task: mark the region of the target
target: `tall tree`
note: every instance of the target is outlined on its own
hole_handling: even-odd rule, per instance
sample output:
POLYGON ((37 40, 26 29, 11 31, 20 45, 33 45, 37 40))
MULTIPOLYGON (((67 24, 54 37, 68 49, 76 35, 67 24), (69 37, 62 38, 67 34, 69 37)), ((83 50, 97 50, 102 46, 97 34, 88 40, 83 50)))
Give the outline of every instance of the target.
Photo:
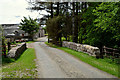
POLYGON ((78 15, 79 7, 78 6, 78 2, 76 2, 76 9, 75 16, 75 20, 74 33, 74 37, 73 42, 76 42, 77 44, 78 40, 78 25, 79 27, 78 22, 78 17, 79 19, 78 15))
POLYGON ((48 19, 46 25, 47 27, 46 28, 49 35, 49 38, 51 38, 54 44, 57 44, 58 39, 57 41, 58 36, 61 32, 61 30, 57 28, 59 27, 57 26, 61 26, 61 24, 60 24, 62 21, 62 17, 61 16, 57 16, 57 18, 55 15, 54 17, 49 19, 49 21, 48 19))

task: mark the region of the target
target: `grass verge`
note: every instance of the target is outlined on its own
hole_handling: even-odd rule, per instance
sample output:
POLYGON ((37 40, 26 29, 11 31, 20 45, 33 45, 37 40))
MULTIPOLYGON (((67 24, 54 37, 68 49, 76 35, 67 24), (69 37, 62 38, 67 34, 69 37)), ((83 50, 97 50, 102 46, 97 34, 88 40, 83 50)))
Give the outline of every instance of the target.
MULTIPOLYGON (((2 77, 5 78, 35 78, 37 74, 36 75, 37 69, 36 71, 35 61, 36 57, 35 54, 35 50, 32 48, 28 48, 20 57, 20 58, 16 60, 16 61, 12 59, 12 62, 8 63, 6 63, 6 64, 2 66, 2 77)), ((6 61, 8 60, 6 59, 5 59, 6 61)), ((10 58, 9 60, 11 60, 10 58)))
POLYGON ((32 43, 36 41, 27 41, 29 42, 25 42, 28 43, 32 43))
POLYGON ((119 70, 120 66, 119 68, 120 65, 113 62, 112 61, 112 60, 107 58, 101 59, 97 59, 94 57, 90 56, 87 54, 82 52, 78 52, 74 50, 67 48, 63 47, 59 47, 50 43, 46 42, 44 43, 48 45, 48 46, 63 50, 64 51, 74 56, 82 61, 91 65, 92 66, 104 71, 115 76, 120 78, 119 70))

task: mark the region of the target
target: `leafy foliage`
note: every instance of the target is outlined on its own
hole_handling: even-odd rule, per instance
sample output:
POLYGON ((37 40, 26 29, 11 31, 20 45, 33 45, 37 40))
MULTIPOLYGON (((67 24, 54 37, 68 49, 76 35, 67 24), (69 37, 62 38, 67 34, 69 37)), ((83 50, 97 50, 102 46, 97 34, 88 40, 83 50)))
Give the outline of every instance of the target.
POLYGON ((72 21, 72 18, 69 16, 65 17, 67 16, 63 16, 62 19, 63 19, 62 30, 62 35, 67 39, 65 40, 69 40, 71 35, 72 35, 72 23, 71 25, 72 21))
MULTIPOLYGON (((52 19, 49 19, 47 23, 48 35, 50 34, 51 37, 55 39, 55 38, 59 37, 59 33, 62 33, 62 37, 63 37, 67 40, 91 45, 96 46, 100 48, 102 48, 102 46, 112 47, 115 48, 119 48, 120 46, 120 9, 120 2, 83 2, 82 3, 78 2, 73 2, 75 3, 66 2, 68 3, 64 3, 57 5, 56 3, 52 3, 53 4, 51 8, 50 5, 51 3, 47 3, 45 10, 50 12, 51 14, 51 18, 54 16, 58 16, 58 17, 55 17, 52 19), (58 20, 60 14, 62 17, 63 18, 58 20), (71 40, 68 39, 72 38, 71 39, 71 40), (47 8, 48 7, 49 5, 49 8, 47 8), (57 14, 59 13, 59 15, 57 14), (48 9, 50 10, 47 10, 48 9), (79 41, 76 41, 77 40, 79 41)), ((41 10, 40 8, 39 10, 41 10)))
POLYGON ((20 21, 23 21, 19 24, 22 26, 18 26, 22 29, 20 30, 26 31, 24 32, 29 34, 29 36, 33 36, 34 34, 38 32, 39 28, 39 26, 37 22, 35 21, 38 19, 33 19, 29 17, 29 18, 28 20, 25 16, 24 18, 25 19, 20 21))
POLYGON ((94 21, 96 17, 94 15, 92 11, 94 11, 92 10, 96 8, 94 7, 96 7, 101 3, 88 3, 89 6, 85 12, 80 13, 80 17, 79 24, 80 26, 79 31, 79 35, 80 43, 84 43, 92 45, 94 45, 95 40, 94 42, 95 39, 93 38, 96 38, 95 35, 92 35, 95 33, 94 29, 95 27, 93 21, 94 21))
POLYGON ((46 25, 47 25, 46 29, 48 33, 50 38, 53 39, 54 42, 58 41, 57 40, 57 36, 58 38, 59 33, 61 33, 61 29, 58 28, 61 26, 61 20, 62 22, 61 18, 62 20, 61 16, 57 16, 57 17, 50 18, 47 22, 46 25))
POLYGON ((81 43, 88 44, 99 47, 100 48, 102 48, 102 46, 105 46, 117 48, 120 47, 120 22, 119 24, 120 16, 119 18, 120 14, 119 15, 120 11, 119 6, 120 3, 114 3, 107 2, 103 3, 88 3, 89 7, 87 8, 86 12, 81 13, 80 15, 83 15, 79 18, 81 18, 79 22, 80 28, 79 33, 79 37, 81 41, 81 43))
POLYGON ((101 36, 101 41, 103 41, 104 45, 109 46, 116 46, 118 43, 118 46, 120 46, 119 41, 120 43, 120 24, 119 19, 120 21, 120 17, 119 10, 120 12, 119 5, 113 2, 113 3, 108 2, 106 3, 101 3, 98 8, 97 6, 96 9, 93 10, 94 14, 97 18, 95 19, 94 23, 96 27, 95 29, 96 33, 100 33, 98 32, 102 33, 101 35, 102 37, 101 36))

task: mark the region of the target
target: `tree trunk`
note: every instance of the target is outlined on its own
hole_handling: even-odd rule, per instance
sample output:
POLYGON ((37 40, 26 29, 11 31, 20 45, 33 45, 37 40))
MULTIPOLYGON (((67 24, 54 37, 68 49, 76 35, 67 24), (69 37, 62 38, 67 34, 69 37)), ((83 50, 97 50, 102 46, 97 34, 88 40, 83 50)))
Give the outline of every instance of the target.
MULTIPOLYGON (((57 2, 57 5, 56 16, 60 15, 59 14, 59 2, 57 2)), ((60 32, 57 37, 57 41, 59 41, 60 36, 60 32)), ((58 26, 58 30, 60 30, 59 22, 57 28, 58 26)))
POLYGON ((29 41, 33 41, 33 35, 31 34, 30 33, 28 37, 29 41))
MULTIPOLYGON (((51 18, 53 18, 53 3, 51 1, 51 18)), ((49 33, 48 36, 48 44, 50 42, 49 37, 49 33)))
MULTIPOLYGON (((60 32, 57 37, 58 44, 61 46, 62 46, 62 42, 61 37, 62 37, 62 33, 60 32), (59 42, 60 40, 60 44, 59 42)), ((57 2, 57 17, 59 14, 59 2, 57 2)), ((58 29, 61 30, 62 29, 60 23, 58 23, 58 29)))
POLYGON ((72 3, 73 9, 73 13, 72 17, 73 15, 72 19, 72 23, 73 35, 73 42, 75 42, 75 37, 74 32, 75 34, 74 30, 75 32, 75 2, 72 3))
POLYGON ((79 27, 78 22, 78 2, 76 2, 76 17, 75 21, 76 19, 75 24, 74 34, 75 38, 74 36, 74 42, 76 42, 77 44, 78 40, 78 25, 79 27))

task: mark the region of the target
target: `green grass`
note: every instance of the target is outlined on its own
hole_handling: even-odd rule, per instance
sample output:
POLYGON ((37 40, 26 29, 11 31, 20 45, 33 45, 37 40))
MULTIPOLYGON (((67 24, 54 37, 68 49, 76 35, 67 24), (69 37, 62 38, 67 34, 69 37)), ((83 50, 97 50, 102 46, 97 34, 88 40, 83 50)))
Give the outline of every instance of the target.
MULTIPOLYGON (((0 66, 0 74, 2 74, 2 68, 0 66)), ((0 80, 2 80, 2 76, 0 76, 0 80)))
POLYGON ((51 43, 45 42, 45 44, 49 45, 49 46, 54 48, 58 48, 59 47, 51 43))
MULTIPOLYGON (((62 41, 66 41, 66 38, 65 37, 61 37, 61 38, 62 41)), ((72 36, 70 36, 70 38, 69 42, 72 42, 72 36)))
POLYGON ((9 62, 8 60, 10 60, 12 59, 10 59, 7 60, 7 59, 5 59, 6 61, 4 61, 3 65, 2 68, 3 78, 35 78, 36 76, 36 70, 35 61, 36 57, 35 54, 35 50, 32 48, 28 48, 20 57, 20 58, 15 61, 16 60, 13 60, 9 62), (7 61, 10 63, 8 63, 4 64, 6 62, 7 61))
POLYGON ((90 64, 92 66, 104 71, 117 77, 120 77, 119 69, 118 66, 120 66, 119 64, 115 63, 110 59, 106 58, 102 59, 96 59, 95 57, 91 56, 90 56, 87 54, 82 52, 78 52, 74 50, 67 48, 63 47, 59 47, 54 45, 50 43, 45 42, 46 44, 52 47, 60 49, 70 54, 84 62, 90 64))
POLYGON ((46 36, 48 36, 48 34, 43 34, 46 36))
POLYGON ((15 45, 17 43, 15 41, 11 43, 11 45, 15 45))
POLYGON ((27 41, 29 42, 25 42, 28 43, 32 43, 36 41, 27 41))
POLYGON ((64 37, 61 38, 63 42, 65 40, 67 39, 64 37))

